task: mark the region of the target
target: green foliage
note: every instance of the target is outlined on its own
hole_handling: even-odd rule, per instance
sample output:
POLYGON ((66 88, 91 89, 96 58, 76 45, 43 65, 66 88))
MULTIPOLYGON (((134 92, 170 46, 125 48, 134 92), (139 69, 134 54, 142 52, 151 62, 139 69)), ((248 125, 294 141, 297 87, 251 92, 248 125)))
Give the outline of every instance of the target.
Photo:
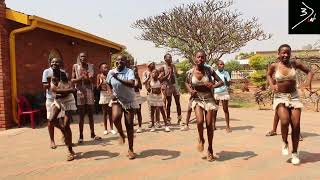
POLYGON ((250 67, 254 69, 255 70, 261 70, 266 69, 269 63, 270 62, 268 57, 264 56, 256 55, 253 56, 249 58, 249 63, 250 67))
POLYGON ((266 85, 266 70, 256 70, 255 72, 250 75, 250 79, 255 86, 261 87, 266 85))
POLYGON ((232 71, 238 71, 243 70, 243 66, 241 65, 239 61, 235 60, 231 60, 226 63, 225 64, 225 70, 229 72, 230 75, 232 71))
POLYGON ((267 69, 269 64, 275 60, 275 57, 269 56, 271 57, 256 55, 253 56, 249 58, 249 63, 250 67, 257 71, 250 75, 250 78, 254 85, 259 86, 265 86, 266 84, 266 75, 267 69))
POLYGON ((181 93, 186 93, 187 91, 186 86, 185 88, 185 83, 187 75, 187 71, 191 69, 192 68, 192 64, 187 60, 183 60, 185 61, 181 61, 180 63, 176 64, 176 66, 178 73, 179 74, 177 78, 179 87, 180 87, 181 93))

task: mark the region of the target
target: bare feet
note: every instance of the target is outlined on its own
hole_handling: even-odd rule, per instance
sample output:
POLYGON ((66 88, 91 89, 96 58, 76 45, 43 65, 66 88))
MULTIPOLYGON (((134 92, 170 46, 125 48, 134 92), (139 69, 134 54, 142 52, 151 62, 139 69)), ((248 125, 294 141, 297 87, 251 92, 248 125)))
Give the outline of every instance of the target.
POLYGON ((128 152, 127 157, 131 160, 135 159, 136 157, 135 153, 131 150, 128 150, 128 152))
POLYGON ((202 142, 200 138, 199 137, 198 142, 197 149, 199 152, 203 152, 204 148, 204 143, 205 143, 204 139, 202 142))
POLYGON ((207 160, 210 162, 215 161, 215 157, 214 157, 212 152, 208 151, 207 156, 207 160))
POLYGON ((70 161, 74 160, 74 154, 73 154, 70 152, 67 156, 67 161, 70 161))
POLYGON ((56 143, 52 141, 50 147, 52 149, 56 149, 58 147, 54 144, 56 143))
POLYGON ((267 138, 269 136, 274 136, 278 134, 274 131, 272 130, 270 131, 266 134, 267 138))
POLYGON ((228 133, 232 132, 231 128, 229 127, 227 127, 226 130, 227 134, 228 133))
POLYGON ((72 148, 69 152, 70 154, 75 155, 76 154, 72 148))

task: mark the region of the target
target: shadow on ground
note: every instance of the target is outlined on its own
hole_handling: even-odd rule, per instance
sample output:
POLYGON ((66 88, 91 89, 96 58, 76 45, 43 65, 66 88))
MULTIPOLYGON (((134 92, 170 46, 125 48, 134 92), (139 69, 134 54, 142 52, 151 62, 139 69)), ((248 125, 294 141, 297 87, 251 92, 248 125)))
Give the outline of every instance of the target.
POLYGON ((300 155, 302 165, 303 164, 308 163, 312 163, 319 162, 320 160, 320 153, 313 153, 304 151, 300 151, 299 155, 300 155))
POLYGON ((110 145, 111 145, 110 142, 111 141, 117 140, 120 138, 117 136, 115 136, 113 137, 104 138, 103 136, 101 140, 87 140, 82 142, 84 143, 78 144, 77 142, 77 146, 84 146, 99 145, 103 146, 110 145))
POLYGON ((257 154, 255 152, 251 151, 238 152, 228 151, 222 151, 218 153, 217 154, 218 158, 215 160, 220 161, 225 161, 237 158, 243 158, 243 160, 248 160, 252 158, 257 156, 257 154))
MULTIPOLYGON (((217 121, 221 121, 225 122, 225 118, 219 117, 218 116, 216 121, 219 122, 217 121)), ((242 120, 231 118, 230 117, 230 121, 240 121, 242 120)))
POLYGON ((179 151, 172 150, 158 149, 149 149, 151 150, 146 150, 141 152, 137 157, 138 158, 145 158, 153 156, 161 156, 166 157, 161 160, 168 160, 176 158, 179 156, 180 156, 181 152, 179 151))
POLYGON ((77 153, 77 155, 76 159, 81 159, 94 158, 94 160, 99 160, 108 159, 119 156, 120 153, 114 153, 104 150, 96 150, 94 151, 90 151, 82 153, 77 153))
MULTIPOLYGON (((255 126, 248 125, 246 126, 240 126, 232 127, 231 125, 231 129, 232 131, 245 130, 250 130, 251 131, 254 127, 255 126)), ((226 126, 216 126, 217 129, 226 129, 226 126)))
POLYGON ((304 138, 311 137, 320 136, 320 134, 314 133, 305 132, 301 132, 302 137, 304 138))

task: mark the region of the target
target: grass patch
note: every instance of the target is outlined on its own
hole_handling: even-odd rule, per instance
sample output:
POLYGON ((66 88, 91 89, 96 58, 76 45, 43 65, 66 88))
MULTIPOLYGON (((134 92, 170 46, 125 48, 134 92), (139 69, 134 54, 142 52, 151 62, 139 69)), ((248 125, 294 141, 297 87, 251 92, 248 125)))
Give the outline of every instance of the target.
POLYGON ((229 103, 229 107, 236 108, 247 108, 254 107, 255 105, 254 103, 240 97, 233 96, 230 100, 229 103))

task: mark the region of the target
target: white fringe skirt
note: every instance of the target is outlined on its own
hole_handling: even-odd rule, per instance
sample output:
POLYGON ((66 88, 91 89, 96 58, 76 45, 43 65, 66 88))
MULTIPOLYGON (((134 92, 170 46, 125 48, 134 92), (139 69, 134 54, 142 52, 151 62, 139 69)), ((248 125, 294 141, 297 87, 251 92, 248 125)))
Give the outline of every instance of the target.
POLYGON ((201 107, 206 111, 211 110, 217 111, 218 109, 218 107, 215 102, 214 98, 205 98, 207 99, 194 98, 192 101, 192 109, 194 109, 197 105, 201 107))
POLYGON ((226 90, 225 92, 217 93, 214 94, 215 101, 216 100, 230 100, 230 96, 228 92, 226 90))
POLYGON ((159 107, 164 106, 164 102, 162 96, 162 94, 152 94, 152 93, 148 95, 148 102, 149 106, 154 106, 159 107))
POLYGON ((295 91, 291 93, 276 93, 274 94, 273 105, 273 110, 277 110, 276 109, 279 104, 284 104, 286 107, 291 108, 303 108, 303 105, 301 101, 299 96, 298 91, 295 91))
POLYGON ((100 91, 100 95, 99 104, 109 104, 111 100, 111 94, 107 91, 100 91))
POLYGON ((140 92, 135 92, 136 94, 136 100, 137 104, 141 105, 142 104, 146 101, 146 98, 141 96, 140 92))

